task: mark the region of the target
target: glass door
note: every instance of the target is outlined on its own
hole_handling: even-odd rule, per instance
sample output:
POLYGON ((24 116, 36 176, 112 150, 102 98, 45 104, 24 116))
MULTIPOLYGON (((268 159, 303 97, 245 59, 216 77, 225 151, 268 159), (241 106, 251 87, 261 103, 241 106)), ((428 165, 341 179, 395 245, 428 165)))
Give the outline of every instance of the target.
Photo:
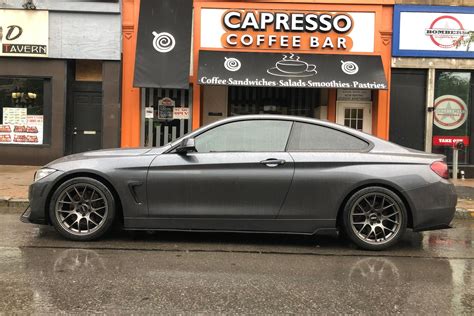
POLYGON ((371 115, 372 102, 368 101, 337 101, 336 107, 337 107, 336 119, 336 123, 362 131, 371 134, 372 132, 372 113, 371 115))

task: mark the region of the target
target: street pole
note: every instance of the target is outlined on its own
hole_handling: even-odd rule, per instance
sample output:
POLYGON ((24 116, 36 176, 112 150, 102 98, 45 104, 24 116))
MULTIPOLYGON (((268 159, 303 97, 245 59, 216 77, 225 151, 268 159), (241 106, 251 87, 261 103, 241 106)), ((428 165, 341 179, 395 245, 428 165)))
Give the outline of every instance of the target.
POLYGON ((458 176, 458 165, 459 151, 457 147, 458 146, 453 146, 453 179, 456 180, 457 180, 458 176))

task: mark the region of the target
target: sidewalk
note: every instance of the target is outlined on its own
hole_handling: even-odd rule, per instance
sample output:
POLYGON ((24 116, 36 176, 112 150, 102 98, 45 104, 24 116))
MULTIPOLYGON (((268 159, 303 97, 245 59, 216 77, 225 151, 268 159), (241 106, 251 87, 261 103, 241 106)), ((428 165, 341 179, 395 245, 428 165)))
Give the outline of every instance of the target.
MULTIPOLYGON (((32 183, 35 171, 41 167, 34 166, 0 165, 0 206, 18 207, 22 208, 28 206, 28 186, 32 183)), ((462 218, 474 218, 474 179, 468 179, 466 180, 457 180, 453 182, 456 186, 459 198, 457 207, 458 209, 456 216, 462 218)))

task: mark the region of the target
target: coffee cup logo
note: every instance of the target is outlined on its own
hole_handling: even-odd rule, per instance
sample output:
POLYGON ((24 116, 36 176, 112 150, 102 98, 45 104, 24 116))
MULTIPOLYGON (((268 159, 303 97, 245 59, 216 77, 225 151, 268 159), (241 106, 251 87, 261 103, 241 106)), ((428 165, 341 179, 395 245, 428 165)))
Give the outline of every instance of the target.
POLYGON ((273 67, 267 70, 267 74, 268 73, 275 76, 300 78, 313 76, 317 74, 316 65, 307 63, 307 62, 300 60, 300 57, 294 54, 290 54, 290 56, 284 55, 283 59, 280 60, 275 63, 275 67, 273 67))

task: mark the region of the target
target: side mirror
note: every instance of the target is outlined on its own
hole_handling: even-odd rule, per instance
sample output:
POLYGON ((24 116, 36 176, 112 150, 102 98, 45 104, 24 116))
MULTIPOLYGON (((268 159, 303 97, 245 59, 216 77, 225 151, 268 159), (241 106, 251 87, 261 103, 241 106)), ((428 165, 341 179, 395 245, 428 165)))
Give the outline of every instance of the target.
POLYGON ((186 154, 190 152, 195 152, 197 151, 195 147, 195 142, 194 138, 187 138, 183 140, 182 140, 179 146, 177 147, 176 152, 179 154, 186 154))

